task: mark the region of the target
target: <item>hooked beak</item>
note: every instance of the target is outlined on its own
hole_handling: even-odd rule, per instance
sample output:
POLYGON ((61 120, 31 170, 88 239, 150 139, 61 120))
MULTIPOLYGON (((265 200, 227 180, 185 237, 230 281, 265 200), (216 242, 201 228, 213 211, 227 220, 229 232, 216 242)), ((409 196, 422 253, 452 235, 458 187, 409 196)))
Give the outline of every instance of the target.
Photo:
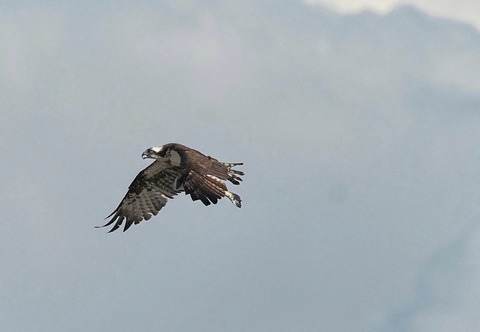
POLYGON ((147 151, 146 151, 142 153, 142 159, 151 158, 151 156, 149 152, 147 151))

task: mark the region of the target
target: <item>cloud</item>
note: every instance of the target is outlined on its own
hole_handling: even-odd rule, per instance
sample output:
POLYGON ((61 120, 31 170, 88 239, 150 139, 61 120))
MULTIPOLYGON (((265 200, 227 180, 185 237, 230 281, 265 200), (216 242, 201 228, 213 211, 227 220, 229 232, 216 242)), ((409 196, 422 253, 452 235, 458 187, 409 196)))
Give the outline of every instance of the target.
POLYGON ((465 0, 455 2, 450 0, 433 1, 431 0, 416 0, 412 1, 394 0, 382 1, 384 0, 349 0, 345 1, 329 0, 303 0, 307 4, 313 5, 324 4, 330 6, 344 13, 353 13, 365 10, 372 10, 378 13, 386 14, 397 6, 410 5, 417 7, 433 16, 443 17, 460 21, 471 24, 480 28, 480 6, 477 1, 465 0))

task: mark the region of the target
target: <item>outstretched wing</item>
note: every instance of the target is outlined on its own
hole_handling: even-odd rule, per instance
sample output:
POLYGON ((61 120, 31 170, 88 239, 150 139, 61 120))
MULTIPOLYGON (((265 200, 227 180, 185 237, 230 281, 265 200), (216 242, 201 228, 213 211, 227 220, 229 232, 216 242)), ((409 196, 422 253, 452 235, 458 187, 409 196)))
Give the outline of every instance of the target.
POLYGON ((178 167, 173 167, 166 163, 156 161, 138 174, 131 184, 127 193, 119 205, 107 218, 112 217, 110 221, 101 227, 109 226, 114 223, 113 227, 109 232, 113 232, 119 228, 125 219, 125 226, 123 231, 126 231, 133 224, 137 224, 144 220, 148 220, 155 215, 166 205, 169 197, 171 199, 180 192, 174 189, 173 185, 180 173, 178 167))
POLYGON ((244 175, 243 172, 236 170, 232 170, 232 167, 238 165, 242 165, 242 163, 222 163, 211 157, 207 157, 206 160, 189 171, 183 182, 185 193, 190 195, 193 200, 201 200, 204 205, 216 204, 221 197, 228 197, 237 207, 241 207, 241 198, 236 194, 228 191, 225 181, 227 180, 237 185, 242 180, 238 175, 244 175))

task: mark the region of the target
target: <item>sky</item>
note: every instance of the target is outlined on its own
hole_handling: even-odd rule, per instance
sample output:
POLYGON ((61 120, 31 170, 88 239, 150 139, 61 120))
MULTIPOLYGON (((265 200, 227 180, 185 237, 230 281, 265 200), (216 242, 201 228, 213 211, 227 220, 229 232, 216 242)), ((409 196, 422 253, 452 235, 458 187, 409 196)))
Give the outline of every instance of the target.
POLYGON ((0 145, 3 156, 0 193, 3 202, 0 244, 0 325, 1 331, 305 331, 468 332, 479 330, 480 250, 480 130, 480 33, 471 21, 438 15, 419 3, 380 11, 345 11, 295 0, 275 1, 135 1, 116 2, 20 2, 0 5, 0 145), (243 197, 241 210, 225 199, 208 208, 182 194, 171 200, 158 216, 120 233, 97 228, 119 203, 136 174, 150 163, 140 157, 145 148, 171 142, 179 142, 226 162, 243 162, 244 182, 229 189, 243 197))

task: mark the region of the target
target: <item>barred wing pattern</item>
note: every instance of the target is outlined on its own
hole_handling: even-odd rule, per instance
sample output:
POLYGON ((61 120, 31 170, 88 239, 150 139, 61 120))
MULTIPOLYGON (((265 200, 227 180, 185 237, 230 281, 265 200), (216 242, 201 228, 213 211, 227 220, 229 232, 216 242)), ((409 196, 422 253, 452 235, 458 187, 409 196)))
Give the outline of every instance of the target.
POLYGON ((112 217, 110 221, 101 227, 109 226, 114 223, 113 227, 109 233, 118 229, 125 220, 124 232, 133 224, 137 224, 144 220, 148 220, 159 212, 166 204, 169 198, 171 199, 181 191, 173 189, 173 185, 180 174, 180 167, 173 167, 168 164, 157 161, 138 174, 131 184, 127 193, 119 205, 106 219, 112 217))
POLYGON ((192 170, 188 175, 184 183, 185 193, 190 195, 193 201, 200 200, 207 206, 211 204, 211 203, 216 204, 218 200, 225 196, 225 192, 227 191, 227 187, 223 181, 213 176, 208 176, 204 177, 200 175, 196 172, 192 170))
POLYGON ((228 191, 225 181, 227 180, 236 185, 240 184, 241 179, 238 175, 244 175, 244 173, 240 171, 231 168, 238 165, 243 165, 243 163, 222 163, 213 158, 209 157, 210 165, 196 170, 190 170, 185 179, 184 183, 185 193, 191 196, 192 200, 201 200, 204 205, 216 204, 219 199, 226 197, 230 199, 237 207, 241 207, 241 200, 239 196, 234 193, 228 191))

